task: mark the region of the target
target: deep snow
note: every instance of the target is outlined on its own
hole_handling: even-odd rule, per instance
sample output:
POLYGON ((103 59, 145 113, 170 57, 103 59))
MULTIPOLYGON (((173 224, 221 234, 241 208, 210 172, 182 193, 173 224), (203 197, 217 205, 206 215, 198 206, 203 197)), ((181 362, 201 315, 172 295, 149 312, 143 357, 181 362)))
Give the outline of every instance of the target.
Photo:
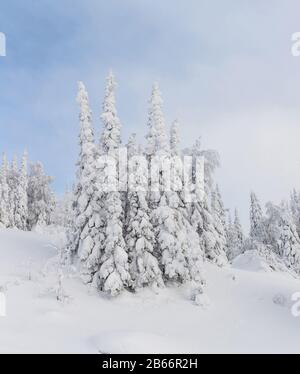
POLYGON ((300 290, 300 282, 289 275, 271 272, 261 260, 248 254, 243 255, 234 262, 233 266, 221 269, 211 264, 205 263, 207 282, 206 293, 210 303, 205 307, 198 306, 189 301, 189 290, 185 287, 163 289, 157 294, 150 290, 144 290, 136 295, 126 293, 115 299, 109 299, 84 286, 74 273, 63 279, 63 285, 68 297, 64 302, 57 301, 55 291, 57 276, 57 245, 62 245, 61 237, 53 230, 46 234, 22 232, 14 230, 1 230, 0 235, 0 287, 5 290, 7 306, 7 317, 0 317, 0 353, 182 353, 300 353, 300 317, 294 317, 291 312, 291 295, 300 290))

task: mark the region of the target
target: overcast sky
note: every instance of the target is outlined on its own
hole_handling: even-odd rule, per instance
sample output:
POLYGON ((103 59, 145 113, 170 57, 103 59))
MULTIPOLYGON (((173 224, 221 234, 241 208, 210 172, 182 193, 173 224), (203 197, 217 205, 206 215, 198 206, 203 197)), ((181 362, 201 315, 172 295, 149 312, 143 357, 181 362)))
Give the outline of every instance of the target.
POLYGON ((59 194, 73 181, 74 165, 77 155, 78 109, 75 100, 78 80, 83 80, 89 91, 97 136, 100 130, 100 115, 105 77, 110 67, 114 70, 119 86, 117 97, 118 110, 123 126, 123 138, 125 143, 130 132, 137 132, 142 139, 146 131, 147 103, 153 81, 158 79, 163 93, 165 113, 168 125, 176 118, 180 120, 183 145, 188 146, 201 134, 203 147, 219 150, 222 166, 216 175, 227 207, 238 207, 243 223, 247 227, 250 190, 254 190, 264 204, 268 200, 279 201, 287 196, 293 187, 300 188, 300 57, 291 57, 291 34, 300 30, 300 2, 295 0, 232 1, 210 0, 33 0, 0 0, 0 30, 7 35, 7 57, 0 57, 0 150, 8 153, 10 158, 14 152, 21 154, 24 148, 28 149, 31 159, 42 160, 48 173, 55 177, 54 187, 59 194))

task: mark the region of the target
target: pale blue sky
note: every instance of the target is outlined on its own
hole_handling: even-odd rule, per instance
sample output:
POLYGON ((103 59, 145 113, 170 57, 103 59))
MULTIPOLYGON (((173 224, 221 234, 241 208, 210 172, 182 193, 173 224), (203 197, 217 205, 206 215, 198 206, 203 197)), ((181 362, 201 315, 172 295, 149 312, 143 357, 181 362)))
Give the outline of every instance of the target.
POLYGON ((42 160, 48 173, 55 177, 54 188, 59 192, 72 183, 77 152, 78 110, 75 100, 77 80, 84 80, 89 91, 97 135, 100 130, 100 114, 105 76, 110 67, 114 70, 119 84, 117 99, 119 114, 123 124, 123 136, 124 142, 133 130, 142 137, 146 130, 147 101, 153 80, 159 80, 164 97, 166 118, 169 125, 174 118, 180 119, 184 146, 189 144, 201 134, 204 147, 217 149, 221 154, 222 168, 217 174, 227 207, 240 207, 243 223, 247 224, 249 192, 253 188, 264 202, 269 199, 279 200, 287 195, 293 186, 300 187, 300 59, 290 56, 291 34, 300 30, 300 2, 295 0, 241 1, 187 0, 0 0, 0 30, 7 36, 7 58, 0 57, 0 149, 11 157, 14 152, 21 154, 24 148, 28 149, 31 159, 42 160))

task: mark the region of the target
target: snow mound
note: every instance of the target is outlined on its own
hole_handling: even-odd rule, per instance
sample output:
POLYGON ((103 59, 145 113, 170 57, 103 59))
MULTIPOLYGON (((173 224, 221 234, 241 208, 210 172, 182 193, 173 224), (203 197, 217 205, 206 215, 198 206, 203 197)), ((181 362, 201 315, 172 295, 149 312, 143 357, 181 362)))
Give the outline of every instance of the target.
POLYGON ((295 278, 299 280, 299 275, 289 267, 287 265, 277 254, 272 251, 266 246, 263 251, 259 250, 249 250, 238 256, 233 260, 232 267, 238 269, 248 271, 265 273, 274 272, 282 273, 286 276, 295 278))
POLYGON ((182 352, 183 347, 168 337, 152 333, 144 332, 120 331, 106 331, 92 338, 92 343, 96 348, 97 351, 102 354, 173 354, 182 352))
MULTIPOLYGON (((193 303, 188 296, 190 292, 189 287, 167 287, 156 293, 146 289, 135 294, 125 293, 114 299, 109 299, 98 293, 89 292, 87 288, 77 277, 67 273, 61 278, 62 288, 69 300, 65 303, 57 299, 57 272, 58 258, 56 246, 58 238, 49 238, 47 234, 30 233, 13 230, 0 230, 0 287, 6 298, 6 317, 0 317, 0 353, 141 353, 149 354, 162 353, 170 354, 179 353, 299 353, 300 320, 292 314, 292 309, 295 305, 294 293, 299 292, 300 284, 299 279, 291 276, 284 271, 271 271, 282 265, 278 259, 270 257, 264 261, 262 255, 252 251, 239 256, 234 262, 234 268, 226 267, 220 268, 208 262, 204 264, 207 282, 204 291, 193 303), (210 307, 197 307, 197 303, 210 307)), ((53 230, 53 235, 60 235, 59 231, 53 230)))
POLYGON ((57 252, 56 248, 49 244, 49 240, 42 235, 32 232, 25 232, 13 229, 8 229, 4 230, 0 230, 0 275, 9 275, 27 272, 29 268, 40 269, 44 264, 46 259, 54 256, 57 252))
POLYGON ((238 256, 234 259, 232 263, 232 267, 237 269, 249 271, 260 272, 271 272, 272 270, 266 260, 262 258, 258 252, 259 251, 253 250, 251 251, 247 251, 244 253, 238 256))

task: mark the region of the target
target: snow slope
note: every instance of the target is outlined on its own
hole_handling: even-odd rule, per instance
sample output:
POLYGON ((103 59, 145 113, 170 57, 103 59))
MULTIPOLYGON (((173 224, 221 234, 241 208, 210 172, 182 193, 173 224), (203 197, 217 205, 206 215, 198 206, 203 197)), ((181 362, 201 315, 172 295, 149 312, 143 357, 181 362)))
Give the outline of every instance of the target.
POLYGON ((145 290, 136 295, 127 293, 115 299, 111 299, 87 289, 75 275, 63 280, 63 285, 68 297, 64 303, 57 301, 55 294, 57 253, 55 247, 57 241, 51 241, 48 236, 37 233, 27 233, 11 230, 0 231, 0 287, 5 290, 7 301, 7 317, 0 317, 0 353, 170 353, 300 353, 300 318, 293 317, 291 313, 291 296, 293 292, 300 291, 300 282, 285 274, 265 272, 263 267, 255 259, 251 259, 250 265, 247 269, 247 259, 241 259, 231 268, 220 269, 210 264, 206 264, 207 287, 206 291, 211 303, 205 308, 197 306, 190 302, 188 289, 182 287, 162 290, 158 295, 149 290, 145 290))

